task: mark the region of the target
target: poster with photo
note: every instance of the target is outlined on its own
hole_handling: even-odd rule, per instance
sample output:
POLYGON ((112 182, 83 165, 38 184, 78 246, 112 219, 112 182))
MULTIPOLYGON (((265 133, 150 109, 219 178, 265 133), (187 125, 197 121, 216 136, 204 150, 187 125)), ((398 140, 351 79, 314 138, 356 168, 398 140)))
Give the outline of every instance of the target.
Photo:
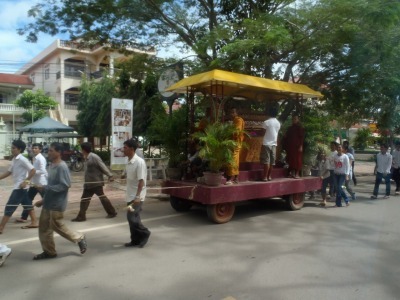
POLYGON ((126 159, 123 152, 123 143, 127 140, 132 137, 132 128, 133 106, 133 100, 129 99, 121 99, 113 98, 111 106, 112 138, 111 161, 111 169, 115 170, 122 169, 126 163, 126 159))

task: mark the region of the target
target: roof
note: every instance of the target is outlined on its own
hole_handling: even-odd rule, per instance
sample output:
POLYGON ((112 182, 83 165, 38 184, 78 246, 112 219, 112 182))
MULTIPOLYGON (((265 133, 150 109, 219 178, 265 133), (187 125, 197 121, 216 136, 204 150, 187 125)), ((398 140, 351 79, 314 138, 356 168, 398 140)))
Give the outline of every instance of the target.
POLYGON ((200 92, 204 94, 209 94, 221 96, 241 97, 258 100, 280 100, 284 98, 295 98, 299 97, 304 98, 319 98, 323 96, 320 92, 314 90, 305 85, 285 82, 231 72, 219 70, 215 70, 202 73, 185 78, 174 84, 165 90, 178 93, 195 92, 200 92))
POLYGON ((73 132, 75 128, 73 128, 55 120, 49 117, 45 117, 43 118, 23 127, 18 130, 21 132, 37 133, 52 132, 73 132))
POLYGON ((19 75, 3 73, 0 73, 0 84, 3 83, 3 84, 20 85, 28 85, 33 87, 34 85, 33 81, 31 79, 28 75, 19 75))

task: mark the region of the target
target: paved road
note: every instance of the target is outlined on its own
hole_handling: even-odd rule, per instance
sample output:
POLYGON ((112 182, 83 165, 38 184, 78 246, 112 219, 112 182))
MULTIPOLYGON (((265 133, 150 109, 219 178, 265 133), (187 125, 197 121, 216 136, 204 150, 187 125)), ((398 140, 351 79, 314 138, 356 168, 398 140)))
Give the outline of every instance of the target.
MULTIPOLYGON (((302 210, 294 212, 287 211, 281 201, 258 201, 239 206, 232 221, 222 225, 215 225, 208 222, 204 209, 196 208, 185 214, 175 213, 164 198, 148 198, 142 218, 153 234, 148 246, 142 249, 123 248, 122 244, 128 241, 128 228, 122 209, 121 191, 110 187, 108 192, 119 210, 119 215, 113 219, 104 219, 105 214, 96 200, 91 208, 88 221, 83 223, 66 222, 70 226, 87 234, 89 251, 82 258, 77 246, 59 237, 55 240, 60 257, 47 261, 31 261, 33 254, 41 252, 36 230, 22 230, 18 224, 10 223, 0 240, 13 247, 13 254, 0 271, 0 289, 2 299, 180 299, 400 299, 400 270, 398 261, 400 238, 400 197, 374 200, 369 199, 373 177, 364 175, 355 189, 359 198, 347 208, 322 208, 317 205, 318 200, 308 201, 302 210)), ((79 196, 70 203, 66 216, 68 220, 76 215, 79 196)), ((0 204, 4 205, 6 199, 2 188, 0 204)), ((74 194, 79 195, 80 191, 77 186, 74 194)))

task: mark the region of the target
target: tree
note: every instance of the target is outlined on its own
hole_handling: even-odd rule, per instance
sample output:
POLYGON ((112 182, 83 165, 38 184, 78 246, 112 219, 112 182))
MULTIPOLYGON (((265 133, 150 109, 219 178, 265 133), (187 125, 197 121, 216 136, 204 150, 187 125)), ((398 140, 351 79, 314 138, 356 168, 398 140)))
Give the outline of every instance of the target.
MULTIPOLYGON (((326 87, 325 92, 328 99, 327 106, 331 113, 355 121, 372 113, 380 116, 384 105, 391 98, 388 113, 396 103, 398 71, 394 68, 400 63, 397 42, 399 38, 400 2, 391 0, 319 0, 315 1, 275 0, 211 0, 207 1, 181 0, 160 1, 148 0, 123 0, 51 1, 47 0, 35 5, 28 14, 35 18, 34 22, 18 31, 22 34, 26 34, 29 41, 36 41, 39 32, 53 34, 68 33, 72 39, 78 38, 89 46, 95 43, 107 44, 111 47, 129 46, 133 40, 136 46, 144 48, 169 43, 195 52, 201 65, 195 71, 219 68, 258 76, 303 83, 315 88, 326 87)), ((295 106, 294 101, 283 101, 280 120, 285 120, 295 106)))
POLYGON ((49 96, 45 95, 43 91, 41 90, 34 91, 30 90, 25 90, 23 93, 15 102, 16 105, 27 110, 22 114, 22 118, 24 119, 26 124, 28 124, 40 119, 48 115, 48 110, 56 107, 58 103, 49 96))
POLYGON ((111 99, 118 96, 114 81, 106 76, 103 76, 100 82, 88 81, 84 78, 81 85, 78 106, 78 110, 79 112, 77 116, 78 124, 78 132, 83 135, 89 137, 103 137, 111 135, 111 99))

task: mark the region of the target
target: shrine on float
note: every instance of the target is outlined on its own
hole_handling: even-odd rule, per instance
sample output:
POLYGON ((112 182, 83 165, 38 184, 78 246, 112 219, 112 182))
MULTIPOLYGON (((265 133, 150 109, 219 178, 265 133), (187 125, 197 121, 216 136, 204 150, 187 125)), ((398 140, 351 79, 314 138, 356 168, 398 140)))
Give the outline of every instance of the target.
POLYGON ((225 110, 233 107, 237 109, 239 115, 244 119, 246 135, 244 142, 247 146, 242 148, 240 156, 239 179, 239 184, 229 185, 224 185, 224 178, 220 179, 220 184, 216 186, 210 186, 199 180, 165 180, 163 193, 170 195, 171 206, 178 211, 187 211, 195 204, 206 205, 208 217, 215 223, 226 223, 233 217, 236 203, 251 200, 270 198, 277 198, 285 200, 290 210, 297 210, 303 207, 306 192, 320 189, 322 181, 319 177, 308 176, 297 179, 288 178, 287 169, 278 163, 273 170, 272 176, 273 180, 268 182, 260 181, 263 177, 263 165, 259 163, 259 158, 264 132, 261 125, 266 119, 265 110, 272 106, 277 105, 279 101, 295 101, 297 106, 301 106, 302 102, 310 98, 321 98, 322 94, 309 88, 308 86, 218 70, 214 70, 184 78, 165 90, 177 93, 185 93, 188 107, 188 127, 192 133, 196 127, 195 117, 196 94, 209 101, 210 113, 214 118, 226 119, 225 110))

